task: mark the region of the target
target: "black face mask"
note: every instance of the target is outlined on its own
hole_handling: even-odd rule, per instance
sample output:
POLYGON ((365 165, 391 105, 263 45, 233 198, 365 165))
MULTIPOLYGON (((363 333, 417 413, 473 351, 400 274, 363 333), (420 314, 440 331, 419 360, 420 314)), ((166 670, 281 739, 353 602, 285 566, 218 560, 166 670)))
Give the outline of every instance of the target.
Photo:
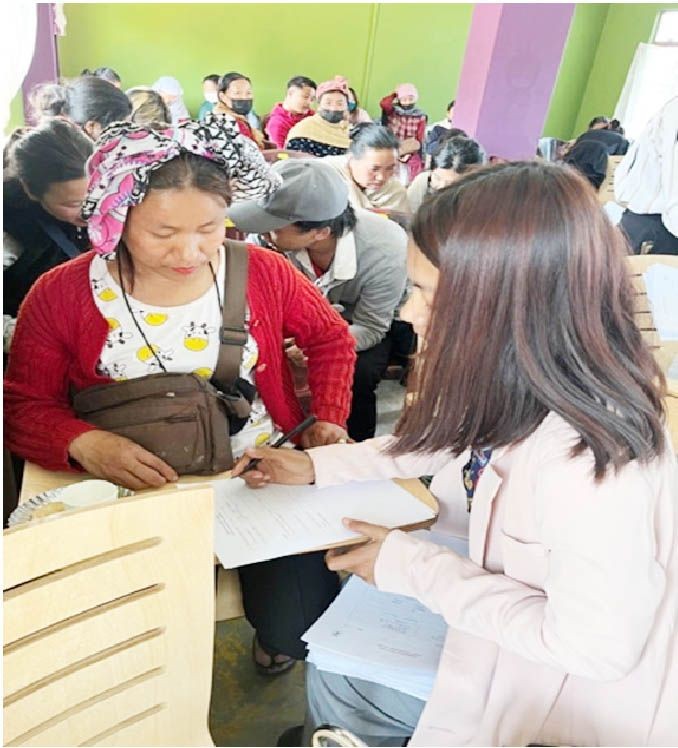
POLYGON ((410 104, 406 105, 400 105, 402 110, 410 110, 414 108, 414 104, 410 104))
POLYGON ((335 124, 341 122, 344 118, 344 111, 328 110, 321 109, 317 111, 319 115, 328 122, 335 124))
POLYGON ((231 99, 231 108, 235 113, 239 115, 246 116, 251 112, 253 104, 253 99, 231 99))

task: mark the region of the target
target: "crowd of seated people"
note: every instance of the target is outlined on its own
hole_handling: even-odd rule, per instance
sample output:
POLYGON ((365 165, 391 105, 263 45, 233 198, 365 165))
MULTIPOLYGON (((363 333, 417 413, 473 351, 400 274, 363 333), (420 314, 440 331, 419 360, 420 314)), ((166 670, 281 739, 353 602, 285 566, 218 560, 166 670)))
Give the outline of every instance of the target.
POLYGON ((657 251, 676 253, 676 145, 678 98, 668 103, 630 145, 617 122, 596 121, 571 145, 569 165, 530 161, 489 165, 481 144, 452 125, 453 100, 445 120, 428 129, 416 86, 403 82, 380 101, 381 117, 372 122, 346 78, 290 77, 283 98, 263 120, 255 113, 253 81, 243 72, 205 75, 201 110, 191 119, 181 83, 170 75, 123 91, 116 71, 101 67, 66 83, 42 86, 33 97, 35 125, 17 130, 4 149, 5 445, 13 455, 49 470, 86 473, 135 490, 162 487, 177 481, 179 470, 146 445, 88 421, 72 395, 164 375, 190 374, 218 388, 225 299, 229 298, 229 257, 246 256, 246 306, 235 390, 247 407, 229 436, 236 471, 253 489, 268 483, 334 485, 349 481, 432 476, 431 490, 441 504, 440 530, 471 538, 469 559, 434 543, 366 523, 351 525, 369 541, 347 552, 309 553, 255 564, 239 569, 245 615, 253 627, 252 665, 266 677, 286 673, 308 653, 302 636, 341 591, 341 572, 354 573, 380 589, 412 596, 446 619, 448 630, 435 686, 427 702, 369 682, 307 668, 307 723, 280 744, 307 745, 312 729, 328 721, 352 731, 369 745, 431 744, 526 745, 668 745, 677 741, 678 520, 675 461, 663 413, 666 380, 635 325, 627 256, 651 236, 657 251), (411 363, 408 400, 394 435, 376 438, 378 387, 394 353, 411 363), (594 189, 603 157, 625 154, 616 188, 627 206, 620 229, 607 220, 594 189), (309 409, 316 418, 290 450, 260 447, 302 422, 309 409), (293 367, 305 369, 310 399, 305 405, 295 387, 293 367), (225 240, 226 218, 247 240, 240 245, 225 240), (305 155, 267 163, 266 148, 305 155))

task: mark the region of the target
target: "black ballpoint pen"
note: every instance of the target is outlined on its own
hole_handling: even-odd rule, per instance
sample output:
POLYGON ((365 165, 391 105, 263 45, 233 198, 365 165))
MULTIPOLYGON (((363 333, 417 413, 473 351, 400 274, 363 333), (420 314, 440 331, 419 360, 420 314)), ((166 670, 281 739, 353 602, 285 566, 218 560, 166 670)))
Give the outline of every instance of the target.
MULTIPOLYGON (((293 429, 276 440, 270 447, 276 449, 280 447, 305 430, 315 423, 317 420, 315 416, 311 415, 293 429)), ((251 460, 249 464, 245 468, 240 475, 250 471, 256 469, 262 458, 256 458, 251 460)))

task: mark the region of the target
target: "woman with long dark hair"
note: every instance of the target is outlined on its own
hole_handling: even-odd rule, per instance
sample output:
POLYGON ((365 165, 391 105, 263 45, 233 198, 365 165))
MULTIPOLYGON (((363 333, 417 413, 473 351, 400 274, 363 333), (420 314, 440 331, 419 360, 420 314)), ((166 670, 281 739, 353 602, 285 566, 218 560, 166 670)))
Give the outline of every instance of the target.
POLYGON ((52 268, 89 249, 89 243, 80 213, 87 186, 85 165, 94 148, 90 138, 77 126, 62 118, 50 118, 34 128, 25 128, 8 149, 7 168, 3 182, 3 215, 5 239, 10 238, 16 248, 13 256, 7 263, 3 274, 4 288, 3 313, 14 319, 22 301, 37 278, 52 268))
POLYGON ((234 472, 238 473, 252 456, 264 458, 257 469, 242 476, 253 486, 269 481, 326 485, 352 480, 433 475, 431 490, 441 502, 437 530, 469 538, 469 558, 422 539, 362 522, 348 521, 348 527, 367 538, 366 544, 326 556, 329 569, 353 572, 385 591, 413 596, 447 620, 448 631, 433 689, 426 703, 380 685, 308 668, 308 727, 327 722, 352 730, 370 745, 399 745, 414 732, 411 745, 671 745, 678 741, 678 647, 677 471, 663 419, 664 379, 633 320, 633 291, 626 266, 627 247, 619 231, 609 223, 582 177, 560 166, 530 162, 479 169, 427 199, 415 218, 408 266, 414 292, 400 315, 411 322, 423 342, 410 400, 393 437, 286 454, 266 449, 251 450, 234 472))

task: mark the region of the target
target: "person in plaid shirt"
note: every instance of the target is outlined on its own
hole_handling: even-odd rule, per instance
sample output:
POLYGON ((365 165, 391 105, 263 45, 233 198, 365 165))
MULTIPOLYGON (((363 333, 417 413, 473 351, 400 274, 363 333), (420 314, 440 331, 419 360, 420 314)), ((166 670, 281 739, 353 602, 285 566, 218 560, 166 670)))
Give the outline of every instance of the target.
POLYGON ((423 170, 422 150, 425 137, 427 114, 416 106, 419 96, 417 89, 413 84, 403 83, 398 86, 394 92, 383 98, 379 103, 382 110, 382 124, 388 127, 400 141, 400 160, 407 165, 407 184, 423 170))

